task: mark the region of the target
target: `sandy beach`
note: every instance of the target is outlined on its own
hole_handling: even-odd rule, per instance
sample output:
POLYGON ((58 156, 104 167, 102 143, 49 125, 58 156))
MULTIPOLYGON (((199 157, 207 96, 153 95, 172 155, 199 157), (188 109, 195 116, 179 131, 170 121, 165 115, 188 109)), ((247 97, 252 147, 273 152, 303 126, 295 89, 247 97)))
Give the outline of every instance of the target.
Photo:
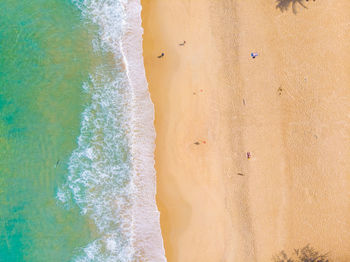
POLYGON ((257 0, 253 1, 173 0, 142 0, 144 62, 152 100, 155 106, 156 147, 155 156, 157 175, 157 204, 161 214, 161 226, 167 260, 171 262, 221 261, 258 262, 272 261, 272 256, 282 250, 290 251, 309 243, 320 251, 329 252, 332 259, 341 262, 350 261, 350 129, 349 125, 350 115, 350 2, 346 0, 333 1, 319 0, 292 4, 278 7, 276 1, 257 0), (252 60, 250 52, 257 52, 258 56, 252 60), (157 58, 163 51, 164 57, 157 58))

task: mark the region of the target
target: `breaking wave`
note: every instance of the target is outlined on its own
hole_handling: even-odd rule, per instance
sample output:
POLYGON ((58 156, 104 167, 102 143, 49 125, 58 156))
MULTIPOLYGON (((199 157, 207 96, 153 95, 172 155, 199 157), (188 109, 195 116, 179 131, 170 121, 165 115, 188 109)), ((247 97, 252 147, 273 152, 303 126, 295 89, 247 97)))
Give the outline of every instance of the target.
POLYGON ((148 90, 143 63, 142 48, 141 6, 138 0, 73 0, 74 4, 81 10, 83 17, 98 29, 92 44, 95 51, 103 56, 111 58, 109 62, 100 63, 84 84, 83 89, 91 99, 82 114, 81 126, 76 149, 72 154, 69 161, 69 172, 66 185, 58 190, 57 197, 64 204, 70 195, 75 203, 80 207, 82 214, 93 220, 98 232, 95 240, 84 247, 80 247, 73 261, 166 261, 164 251, 159 222, 159 214, 155 201, 155 188, 154 151, 155 130, 153 125, 154 117, 154 110, 148 90))

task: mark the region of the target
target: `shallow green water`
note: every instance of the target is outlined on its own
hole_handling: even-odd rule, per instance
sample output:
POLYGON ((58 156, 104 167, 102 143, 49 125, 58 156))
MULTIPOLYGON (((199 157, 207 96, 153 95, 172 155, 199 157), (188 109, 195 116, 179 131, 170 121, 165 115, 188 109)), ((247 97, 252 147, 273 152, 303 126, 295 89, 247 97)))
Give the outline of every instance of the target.
POLYGON ((78 10, 69 0, 0 0, 0 7, 0 261, 70 261, 78 249, 85 246, 94 239, 94 224, 79 213, 78 207, 72 203, 68 208, 59 204, 56 198, 57 189, 66 179, 69 157, 76 146, 76 139, 79 135, 81 114, 88 99, 82 89, 83 82, 87 80, 97 61, 91 46, 91 38, 78 10))

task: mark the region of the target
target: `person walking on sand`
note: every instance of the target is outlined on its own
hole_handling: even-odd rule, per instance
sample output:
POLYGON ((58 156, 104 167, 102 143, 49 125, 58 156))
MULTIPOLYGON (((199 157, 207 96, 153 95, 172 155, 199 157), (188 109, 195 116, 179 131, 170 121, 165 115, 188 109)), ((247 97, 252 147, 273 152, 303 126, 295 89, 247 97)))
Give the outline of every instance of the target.
POLYGON ((254 60, 258 55, 258 53, 256 52, 252 52, 251 55, 251 56, 254 60))
POLYGON ((164 55, 164 53, 160 53, 162 54, 158 56, 158 58, 162 58, 164 55))
POLYGON ((185 39, 182 44, 181 42, 179 45, 181 46, 184 46, 186 43, 185 39))
POLYGON ((250 159, 251 158, 251 154, 252 153, 248 152, 247 152, 246 156, 247 154, 247 159, 250 159))

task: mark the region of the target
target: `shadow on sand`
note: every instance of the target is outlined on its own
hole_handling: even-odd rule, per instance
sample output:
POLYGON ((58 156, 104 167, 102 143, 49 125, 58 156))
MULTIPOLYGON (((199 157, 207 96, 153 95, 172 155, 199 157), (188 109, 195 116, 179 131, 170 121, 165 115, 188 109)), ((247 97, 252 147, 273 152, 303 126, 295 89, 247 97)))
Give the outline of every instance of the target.
POLYGON ((276 8, 281 10, 281 12, 287 11, 291 5, 292 7, 293 13, 296 14, 297 12, 297 10, 296 5, 298 4, 302 6, 302 7, 307 9, 307 7, 303 4, 304 0, 276 0, 277 4, 276 3, 276 8))

